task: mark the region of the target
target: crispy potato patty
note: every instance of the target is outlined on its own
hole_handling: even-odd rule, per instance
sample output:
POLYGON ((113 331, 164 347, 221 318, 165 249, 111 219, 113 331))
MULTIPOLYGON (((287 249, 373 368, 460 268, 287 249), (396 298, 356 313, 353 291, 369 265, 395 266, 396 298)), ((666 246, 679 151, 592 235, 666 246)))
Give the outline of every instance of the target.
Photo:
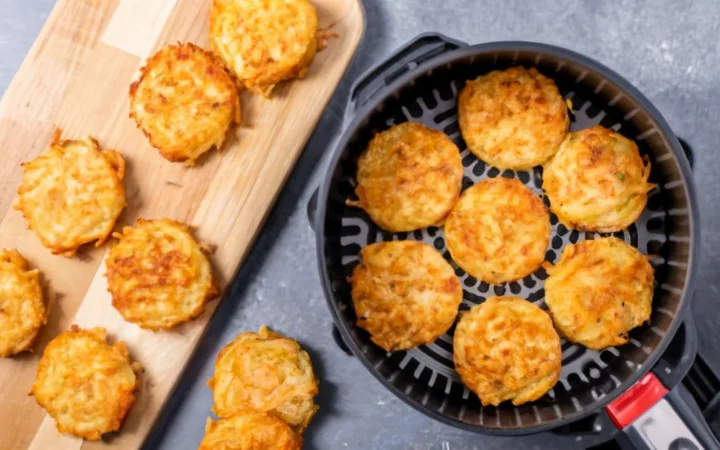
POLYGON ((249 410, 244 410, 228 418, 215 421, 208 419, 205 431, 205 437, 197 450, 301 450, 303 439, 284 422, 271 414, 249 410))
POLYGON ((137 125, 163 157, 171 161, 185 161, 191 163, 214 146, 220 149, 233 122, 240 123, 241 112, 236 83, 222 62, 211 53, 190 43, 166 46, 149 59, 141 70, 139 79, 130 86, 130 117, 134 118, 137 125))
POLYGON ((562 368, 561 345, 559 337, 548 314, 537 306, 519 297, 491 297, 461 316, 454 335, 454 360, 456 370, 467 387, 478 395, 483 405, 496 405, 510 399, 515 406, 538 399, 550 390, 558 380, 562 368))
POLYGON ((648 182, 650 163, 641 157, 636 143, 613 131, 600 126, 595 126, 568 135, 555 156, 544 165, 543 186, 551 203, 550 208, 567 227, 583 230, 605 232, 619 231, 631 225, 641 214, 647 202, 647 193, 656 186, 648 182))
POLYGON ((197 317, 204 311, 206 303, 218 295, 219 291, 214 281, 210 264, 198 242, 194 239, 186 225, 170 220, 150 220, 138 219, 136 226, 124 228, 122 233, 113 234, 119 241, 112 247, 105 261, 107 269, 108 290, 112 295, 112 304, 126 320, 148 329, 168 329, 197 317))
POLYGON ((47 319, 47 312, 44 304, 40 280, 40 272, 36 269, 30 270, 27 262, 17 250, 0 249, 0 357, 7 357, 29 349, 41 326, 45 324, 47 319))
POLYGON ((111 233, 117 219, 126 204, 123 182, 125 171, 125 163, 121 154, 112 150, 101 150, 97 142, 91 138, 83 140, 60 140, 60 130, 56 130, 49 148, 36 158, 23 164, 23 172, 15 208, 20 210, 44 246, 54 254, 73 256, 81 245, 95 241, 98 248, 111 233))
POLYGON ((428 244, 412 241, 394 241, 371 244, 361 250, 361 264, 356 266, 350 279, 352 287, 352 297, 357 317, 357 325, 370 333, 372 341, 387 351, 404 350, 433 342, 451 327, 456 317, 463 294, 462 288, 451 266, 442 255, 428 244))
POLYGON ((240 83, 255 93, 269 96, 275 84, 283 80, 304 77, 310 64, 314 59, 318 46, 317 32, 318 24, 317 13, 313 5, 307 0, 214 0, 211 8, 209 30, 211 44, 214 52, 221 57, 234 72, 240 83))
POLYGON ((502 178, 485 179, 464 192, 446 220, 445 227, 445 235, 447 246, 454 261, 470 275, 482 281, 494 284, 517 280, 534 272, 542 263, 549 243, 550 229, 549 215, 540 198, 518 180, 502 178))
POLYGON ((534 68, 513 67, 502 71, 493 71, 468 82, 458 96, 458 119, 461 132, 469 150, 480 159, 500 169, 527 169, 544 162, 554 154, 567 133, 569 120, 566 104, 553 81, 543 75, 534 68))
POLYGON ((246 332, 240 334, 220 352, 215 363, 215 374, 207 383, 213 393, 214 403, 212 411, 222 418, 228 418, 240 411, 250 409, 271 413, 283 420, 299 433, 303 432, 318 409, 313 397, 318 393, 318 387, 309 356, 295 341, 273 332, 262 326, 258 333, 246 332))
POLYGON ((557 264, 553 266, 548 265, 549 276, 545 283, 545 299, 557 328, 568 340, 579 343, 591 349, 600 349, 627 343, 629 331, 649 320, 653 295, 653 269, 646 256, 642 255, 637 249, 614 237, 585 241, 565 247, 557 264))
POLYGON ((463 168, 459 151, 453 142, 442 132, 430 129, 419 123, 407 122, 377 133, 358 160, 357 183, 356 192, 359 201, 348 203, 363 208, 378 226, 392 232, 410 231, 437 224, 442 221, 455 203, 460 193, 463 174, 463 168))
POLYGON ((106 341, 106 330, 100 327, 85 330, 73 325, 70 330, 60 334, 47 345, 38 366, 36 377, 30 393, 55 421, 60 432, 91 440, 99 440, 102 434, 119 430, 135 400, 135 393, 140 387, 139 373, 142 369, 139 364, 131 362, 125 344, 119 341, 110 346, 106 341))

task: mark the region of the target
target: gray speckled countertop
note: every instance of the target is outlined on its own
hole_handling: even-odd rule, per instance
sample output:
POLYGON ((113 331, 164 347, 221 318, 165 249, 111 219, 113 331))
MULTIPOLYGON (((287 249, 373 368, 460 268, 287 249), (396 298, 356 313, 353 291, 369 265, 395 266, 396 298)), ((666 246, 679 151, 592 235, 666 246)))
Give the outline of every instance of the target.
MULTIPOLYGON (((636 85, 659 109, 679 136, 687 140, 695 152, 695 174, 702 219, 702 254, 693 309, 700 335, 700 350, 717 370, 720 366, 720 342, 715 333, 720 322, 720 139, 720 78, 715 71, 719 67, 720 7, 714 0, 595 1, 591 0, 480 1, 466 0, 366 0, 367 33, 355 59, 288 182, 226 300, 219 309, 206 336, 146 447, 169 449, 197 448, 213 400, 204 382, 210 377, 215 354, 240 331, 254 330, 265 323, 297 339, 309 350, 321 381, 320 412, 306 435, 306 448, 316 450, 448 450, 542 448, 570 445, 548 435, 520 438, 497 438, 466 433, 433 421, 410 408, 384 389, 356 360, 342 352, 331 338, 332 320, 326 306, 316 269, 314 236, 306 218, 306 203, 319 179, 328 142, 339 129, 348 88, 359 73, 388 56, 396 48, 423 31, 436 31, 469 43, 503 40, 530 40, 564 46, 601 61, 636 85)), ((0 0, 0 93, 4 91, 43 24, 54 0, 0 0)))

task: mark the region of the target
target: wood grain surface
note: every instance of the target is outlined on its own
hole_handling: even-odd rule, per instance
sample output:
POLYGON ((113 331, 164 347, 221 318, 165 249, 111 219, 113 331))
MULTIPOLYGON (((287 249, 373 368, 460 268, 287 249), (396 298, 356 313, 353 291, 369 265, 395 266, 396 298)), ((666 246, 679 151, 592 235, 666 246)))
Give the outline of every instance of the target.
POLYGON ((232 133, 221 152, 212 151, 192 167, 170 163, 159 156, 128 116, 127 88, 146 56, 168 43, 190 41, 208 48, 207 25, 210 0, 59 0, 0 103, 0 152, 3 156, 0 172, 0 248, 16 248, 42 273, 50 315, 34 346, 34 352, 0 360, 0 449, 46 449, 137 448, 142 444, 193 351, 219 301, 212 302, 203 316, 172 331, 152 332, 123 321, 110 302, 102 261, 109 244, 99 248, 83 247, 75 258, 55 256, 42 246, 18 211, 12 209, 21 172, 20 163, 36 157, 48 144, 55 126, 62 128, 66 139, 94 136, 104 148, 120 150, 127 162, 126 192, 129 204, 115 229, 134 223, 137 218, 172 218, 193 225, 197 238, 214 250, 211 260, 223 287, 227 286, 242 262, 282 186, 351 59, 364 30, 364 16, 359 0, 311 0, 318 10, 320 26, 338 34, 316 58, 305 79, 278 84, 270 100, 242 93, 243 124, 232 133), (34 379, 36 364, 47 342, 72 324, 107 327, 110 339, 126 341, 132 357, 145 367, 142 389, 123 429, 102 441, 90 442, 58 434, 53 422, 27 393, 34 379))

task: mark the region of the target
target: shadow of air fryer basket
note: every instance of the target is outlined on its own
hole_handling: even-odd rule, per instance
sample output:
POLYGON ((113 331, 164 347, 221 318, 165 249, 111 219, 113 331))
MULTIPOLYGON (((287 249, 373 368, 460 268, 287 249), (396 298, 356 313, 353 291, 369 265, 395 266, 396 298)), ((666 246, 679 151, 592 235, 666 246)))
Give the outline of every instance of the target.
MULTIPOLYGON (((593 446, 623 433, 618 443, 635 448, 715 448, 719 446, 693 396, 717 392, 717 378, 701 360, 692 365, 697 350, 695 326, 686 312, 692 293, 694 271, 699 249, 698 211, 691 174, 691 149, 678 141, 660 114, 637 89, 606 67, 586 57, 558 47, 526 42, 500 42, 470 46, 437 34, 423 34, 359 78, 351 90, 342 133, 330 155, 322 183, 307 207, 317 239, 318 265, 326 298, 335 322, 334 339, 346 352, 354 354, 385 387, 411 406, 437 420, 464 429, 487 434, 510 435, 550 432, 593 446), (597 352, 563 340, 563 370, 555 389, 538 401, 516 407, 506 401, 497 407, 483 405, 462 385, 452 363, 452 331, 431 344, 406 351, 387 353, 373 344, 365 331, 357 327, 347 279, 358 261, 359 250, 369 243, 398 239, 426 241, 448 257, 442 229, 433 227, 408 233, 390 233, 378 228, 362 211, 345 205, 352 197, 357 158, 375 132, 411 119, 446 133, 460 149, 464 168, 463 189, 482 179, 500 176, 517 179, 542 196, 542 170, 500 172, 469 154, 458 129, 456 97, 466 81, 486 72, 515 65, 532 66, 556 81, 562 96, 573 101, 571 131, 601 124, 635 140, 652 163, 651 181, 659 186, 650 192, 646 210, 634 225, 613 235, 649 254, 661 255, 653 261, 656 284, 651 322, 630 332, 630 344, 597 352)), ((493 295, 517 295, 543 306, 545 273, 542 269, 520 281, 491 286, 469 276, 451 261, 464 288, 463 310, 493 295)), ((566 229, 552 214, 552 244, 545 258, 554 263, 564 245, 607 235, 566 229)), ((718 410, 717 403, 708 399, 707 410, 718 410)))

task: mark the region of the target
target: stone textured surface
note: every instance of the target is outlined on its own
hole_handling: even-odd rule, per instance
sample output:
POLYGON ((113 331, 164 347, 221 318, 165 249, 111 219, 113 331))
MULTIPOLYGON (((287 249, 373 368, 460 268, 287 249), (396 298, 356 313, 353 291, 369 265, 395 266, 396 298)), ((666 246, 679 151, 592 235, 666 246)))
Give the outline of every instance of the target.
MULTIPOLYGON (((695 150, 695 175, 701 210, 703 251, 698 272, 693 309, 700 332, 700 351, 720 369, 720 341, 715 337, 720 318, 717 297, 720 293, 720 140, 720 78, 713 70, 720 66, 720 54, 716 48, 720 31, 720 10, 712 0, 605 1, 557 0, 514 1, 432 0, 366 0, 367 32, 356 58, 300 160, 227 299, 219 309, 206 336, 166 410, 147 448, 195 448, 201 439, 212 400, 205 382, 211 375, 214 356, 238 332, 257 329, 263 323, 296 338, 309 350, 321 380, 320 412, 306 435, 306 449, 451 450, 573 447, 572 443, 550 435, 520 438, 497 438, 466 433, 433 421, 410 408, 384 389, 355 359, 344 354, 333 342, 330 332, 332 323, 319 283, 315 257, 314 236, 306 217, 306 204, 320 177, 323 157, 333 136, 341 128, 341 117, 350 83, 364 70, 390 55, 393 50, 421 32, 436 31, 469 43, 503 40, 530 40, 563 46, 597 59, 623 75, 650 98, 680 137, 686 139, 695 150)), ((4 91, 52 7, 53 0, 0 0, 0 92, 4 91)))

